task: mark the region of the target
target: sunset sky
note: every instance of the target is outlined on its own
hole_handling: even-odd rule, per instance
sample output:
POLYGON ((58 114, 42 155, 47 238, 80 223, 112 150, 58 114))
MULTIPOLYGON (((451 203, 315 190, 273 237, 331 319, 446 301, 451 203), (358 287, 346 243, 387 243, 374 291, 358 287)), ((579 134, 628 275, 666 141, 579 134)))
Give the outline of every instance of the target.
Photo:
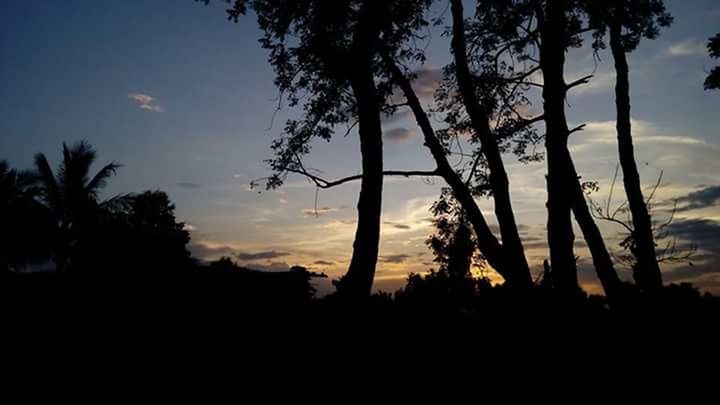
MULTIPOLYGON (((215 1, 207 7, 189 0, 65 0, 4 0, 0 2, 0 158, 19 168, 30 168, 33 154, 44 151, 54 163, 60 159, 61 143, 87 139, 99 152, 99 165, 115 160, 124 165, 106 189, 106 196, 149 189, 165 190, 176 204, 178 218, 187 223, 192 236, 191 252, 201 260, 232 256, 242 265, 260 269, 285 269, 298 263, 336 278, 344 272, 350 257, 359 183, 319 192, 315 211, 316 189, 301 177, 290 177, 284 187, 275 191, 250 190, 249 182, 270 174, 263 160, 271 157, 270 141, 281 133, 285 119, 299 113, 285 107, 273 118, 278 95, 265 51, 256 43, 260 35, 252 15, 235 24, 226 21, 223 2, 215 1)), ((635 145, 643 181, 649 190, 664 170, 664 177, 655 199, 657 220, 666 219, 675 198, 679 208, 671 230, 683 244, 693 241, 699 248, 694 265, 664 265, 666 282, 691 281, 705 289, 720 293, 720 92, 703 91, 703 79, 714 64, 705 50, 706 39, 720 30, 720 3, 716 0, 666 0, 666 5, 676 21, 658 40, 645 42, 630 56, 635 145)), ((587 123, 586 130, 571 136, 572 152, 582 179, 599 181, 598 201, 606 199, 617 162, 612 63, 610 52, 601 52, 597 67, 587 46, 568 55, 567 82, 594 72, 593 82, 570 92, 567 113, 571 126, 587 123)), ((444 183, 440 180, 388 178, 385 183, 381 253, 375 287, 392 292, 401 285, 408 272, 423 272, 433 267, 432 256, 423 242, 432 231, 429 209, 444 183)), ((545 163, 524 165, 507 156, 513 201, 531 262, 536 268, 548 254, 545 243, 545 163)), ((385 121, 385 167, 389 170, 430 170, 435 168, 412 119, 406 114, 385 121)), ((341 132, 329 143, 318 141, 306 163, 331 179, 360 173, 358 134, 354 132, 345 138, 341 132)), ((427 105, 449 55, 449 39, 436 30, 429 36, 428 59, 415 86, 427 105)), ((600 292, 580 235, 577 231, 582 282, 588 291, 600 292)), ((617 249, 619 228, 602 223, 608 244, 617 249)), ((480 203, 490 221, 494 221, 491 200, 480 203)), ((623 195, 621 181, 614 195, 618 203, 623 195)), ((446 11, 440 6, 433 12, 436 16, 446 11)))

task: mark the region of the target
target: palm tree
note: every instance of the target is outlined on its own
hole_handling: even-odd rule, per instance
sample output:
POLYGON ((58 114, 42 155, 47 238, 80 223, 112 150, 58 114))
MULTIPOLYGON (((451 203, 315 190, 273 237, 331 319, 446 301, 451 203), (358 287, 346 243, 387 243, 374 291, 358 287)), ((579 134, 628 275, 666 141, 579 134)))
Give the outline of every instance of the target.
POLYGON ((57 237, 55 243, 54 258, 58 272, 68 270, 73 249, 77 245, 79 237, 87 232, 97 215, 100 208, 99 193, 107 184, 107 180, 113 175, 120 166, 114 162, 103 167, 91 179, 90 170, 97 156, 95 151, 87 141, 81 141, 69 147, 63 142, 63 158, 56 173, 54 173, 45 155, 39 152, 34 158, 36 178, 40 193, 40 199, 51 212, 57 225, 57 237))

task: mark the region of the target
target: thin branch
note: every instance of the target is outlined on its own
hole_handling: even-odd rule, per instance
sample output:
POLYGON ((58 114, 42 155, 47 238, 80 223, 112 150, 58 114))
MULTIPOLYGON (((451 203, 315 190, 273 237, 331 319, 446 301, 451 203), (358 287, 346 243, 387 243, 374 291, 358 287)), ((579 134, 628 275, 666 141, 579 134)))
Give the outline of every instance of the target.
POLYGON ((584 130, 587 125, 586 124, 582 124, 570 130, 569 129, 568 135, 570 135, 576 132, 580 132, 580 131, 584 130))
MULTIPOLYGON (((363 175, 356 175, 330 181, 310 173, 304 169, 293 169, 289 168, 285 170, 288 172, 299 174, 304 176, 311 180, 316 186, 323 189, 327 189, 341 185, 348 182, 360 180, 363 178, 363 175)), ((438 171, 434 170, 432 171, 384 171, 382 176, 400 176, 408 178, 411 177, 430 177, 439 176, 438 171)))
POLYGON ((588 75, 568 84, 566 84, 566 91, 569 90, 574 87, 584 84, 588 84, 590 79, 594 77, 594 75, 588 75))

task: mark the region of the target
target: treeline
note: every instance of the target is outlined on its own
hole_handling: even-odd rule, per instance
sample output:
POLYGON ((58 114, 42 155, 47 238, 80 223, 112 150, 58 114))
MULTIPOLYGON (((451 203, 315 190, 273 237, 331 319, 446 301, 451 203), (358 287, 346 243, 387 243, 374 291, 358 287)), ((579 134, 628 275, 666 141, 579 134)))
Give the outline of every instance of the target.
POLYGON ((145 299, 166 299, 183 290, 187 299, 217 295, 247 300, 255 298, 271 302, 308 302, 316 293, 310 278, 324 276, 308 272, 304 267, 294 267, 289 272, 267 273, 239 267, 227 257, 207 264, 192 257, 187 248, 191 236, 183 223, 176 220, 173 205, 166 193, 157 190, 115 196, 108 199, 100 199, 101 191, 121 165, 111 163, 92 174, 96 151, 85 141, 70 145, 63 145, 61 162, 55 171, 44 154, 35 155, 33 170, 12 169, 6 162, 0 161, 0 270, 5 288, 3 295, 16 297, 22 302, 54 302, 58 304, 74 296, 97 295, 95 302, 111 302, 126 303, 146 291, 145 299))

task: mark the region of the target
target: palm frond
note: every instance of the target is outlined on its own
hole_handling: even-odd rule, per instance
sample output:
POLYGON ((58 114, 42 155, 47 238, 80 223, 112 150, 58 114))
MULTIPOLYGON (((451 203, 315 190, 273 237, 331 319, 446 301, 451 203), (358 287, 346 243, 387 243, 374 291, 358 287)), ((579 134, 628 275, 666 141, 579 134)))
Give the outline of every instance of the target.
POLYGON ((37 153, 34 158, 34 162, 36 171, 35 176, 35 180, 38 184, 41 191, 41 195, 50 209, 61 210, 61 195, 57 180, 45 155, 41 153, 37 153))
POLYGON ((76 195, 84 191, 85 187, 89 179, 90 168, 96 159, 96 153, 90 144, 86 141, 81 141, 74 144, 70 147, 63 143, 63 160, 58 174, 59 182, 63 187, 68 195, 76 195))
POLYGON ((112 162, 101 169, 86 186, 85 189, 87 193, 97 198, 99 191, 107 185, 107 180, 112 176, 116 174, 117 169, 121 167, 121 165, 114 162, 112 162))

